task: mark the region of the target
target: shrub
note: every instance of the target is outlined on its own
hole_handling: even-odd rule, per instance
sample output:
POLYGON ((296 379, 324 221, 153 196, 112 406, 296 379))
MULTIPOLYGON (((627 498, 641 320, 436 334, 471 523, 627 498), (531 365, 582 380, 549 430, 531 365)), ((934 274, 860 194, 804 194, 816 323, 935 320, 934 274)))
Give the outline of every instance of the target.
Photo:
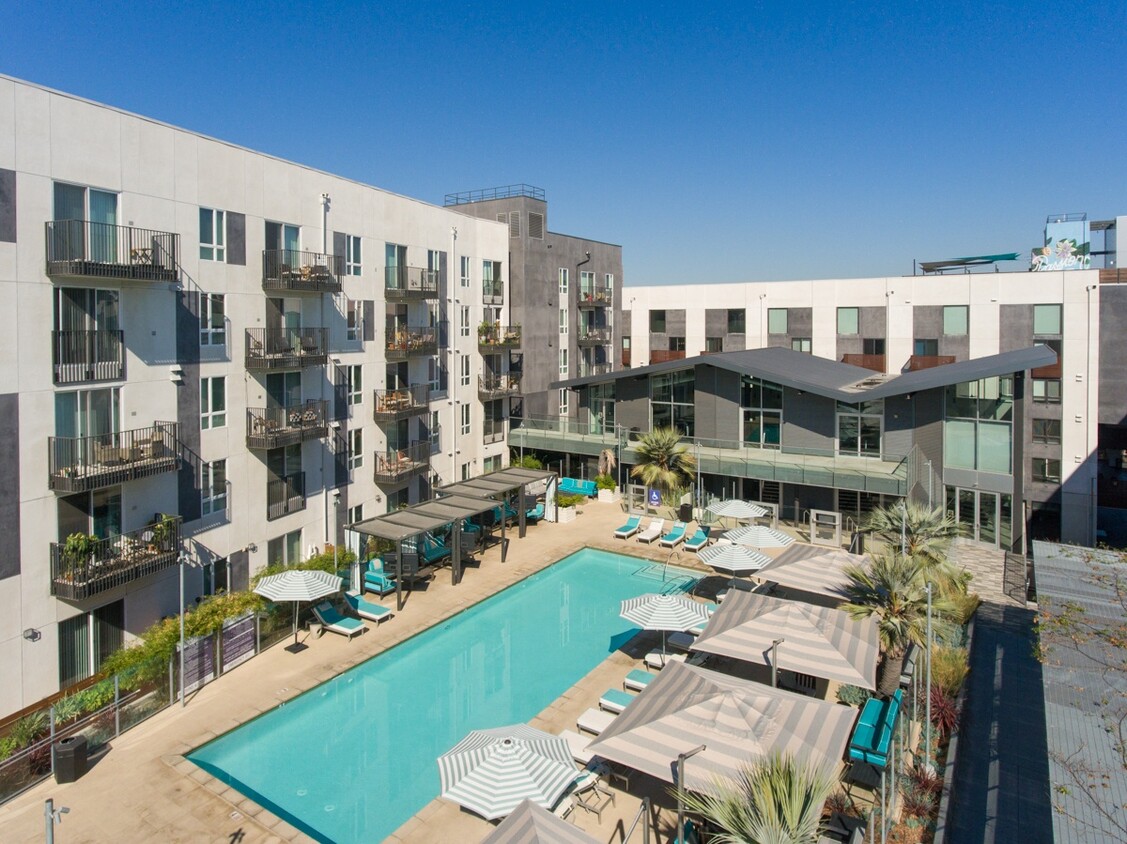
POLYGON ((15 739, 9 735, 0 739, 0 761, 7 759, 16 753, 19 749, 18 745, 15 739))
POLYGON ((866 689, 852 685, 841 685, 837 691, 837 700, 841 703, 852 706, 862 707, 866 701, 873 697, 873 693, 866 689))
POLYGON ((967 652, 965 648, 958 648, 935 645, 932 650, 932 681, 948 695, 952 697, 956 696, 969 670, 967 652))
POLYGON ((912 788, 920 792, 934 796, 938 796, 942 790, 943 782, 935 771, 921 765, 914 765, 907 771, 907 777, 912 788))
POLYGON ((902 805, 904 813, 912 817, 922 818, 929 817, 937 807, 937 801, 935 795, 918 789, 913 786, 904 790, 902 794, 902 805))
POLYGON ((941 737, 949 736, 956 726, 958 719, 958 709, 955 698, 947 694, 940 687, 936 686, 931 689, 931 712, 932 722, 941 737))
POLYGON ((44 732, 48 729, 48 720, 45 711, 39 710, 17 720, 12 726, 9 732, 9 738, 14 741, 17 749, 23 749, 29 745, 44 732))
POLYGON ((543 470, 543 463, 535 454, 529 453, 523 457, 515 456, 511 457, 510 466, 536 470, 543 470))
POLYGON ((600 490, 616 490, 618 486, 614 478, 607 474, 600 474, 595 477, 596 488, 600 490))
POLYGON ((586 501, 586 496, 572 493, 558 493, 556 499, 557 507, 569 507, 574 506, 586 501))

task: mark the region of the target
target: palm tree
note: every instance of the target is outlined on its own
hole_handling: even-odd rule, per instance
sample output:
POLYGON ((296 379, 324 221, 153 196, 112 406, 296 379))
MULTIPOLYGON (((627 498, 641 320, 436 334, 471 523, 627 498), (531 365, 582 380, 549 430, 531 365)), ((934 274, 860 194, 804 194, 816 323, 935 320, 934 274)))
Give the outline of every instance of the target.
POLYGON ((681 790, 685 806, 724 831, 710 840, 726 844, 815 844, 820 833, 820 820, 824 805, 836 784, 825 769, 796 760, 793 756, 773 753, 742 768, 736 781, 717 780, 711 792, 700 794, 681 790))
POLYGON ((599 452, 598 463, 598 474, 609 476, 614 470, 617 465, 617 460, 614 448, 604 448, 599 452))
MULTIPOLYGON (((851 580, 845 591, 850 601, 841 607, 855 619, 876 618, 883 659, 877 691, 882 695, 891 695, 897 689, 903 666, 903 659, 909 642, 926 648, 927 565, 922 559, 892 554, 875 555, 867 566, 847 566, 844 573, 851 580)), ((940 593, 932 597, 933 614, 953 613, 954 607, 940 593)))
POLYGON ((951 541, 958 533, 958 527, 954 519, 947 514, 943 506, 933 508, 907 499, 872 510, 862 528, 882 537, 891 547, 900 548, 902 529, 907 556, 922 558, 932 563, 943 563, 946 559, 946 553, 951 541))
POLYGON ((647 486, 656 488, 670 494, 677 489, 691 484, 697 461, 686 445, 681 442, 681 433, 674 428, 658 428, 641 436, 634 448, 639 458, 630 473, 632 477, 638 478, 647 486))

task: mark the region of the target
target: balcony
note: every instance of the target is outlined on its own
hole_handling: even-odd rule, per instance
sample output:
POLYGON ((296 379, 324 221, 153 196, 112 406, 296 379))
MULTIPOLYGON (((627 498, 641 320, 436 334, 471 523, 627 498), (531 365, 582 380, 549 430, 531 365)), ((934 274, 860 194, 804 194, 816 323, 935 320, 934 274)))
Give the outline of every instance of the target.
POLYGON ((597 283, 593 285, 581 285, 578 292, 578 306, 585 309, 609 307, 613 305, 613 290, 605 285, 597 283))
POLYGON ((860 354, 850 353, 843 355, 842 362, 881 373, 886 372, 886 356, 882 354, 860 354))
POLYGON ((390 327, 387 333, 386 361, 404 361, 415 357, 436 355, 438 349, 436 328, 428 327, 390 327))
POLYGON ((603 375, 608 374, 613 371, 611 363, 591 363, 581 362, 580 369, 580 377, 586 377, 603 375))
POLYGON ((683 350, 651 350, 650 355, 650 364, 656 364, 685 359, 687 353, 683 350))
POLYGON ((393 301, 425 300, 438 298, 438 271, 414 267, 396 266, 385 267, 385 300, 393 301))
POLYGON ((955 356, 949 355, 912 355, 907 362, 903 371, 915 371, 932 368, 949 364, 955 362, 955 356))
POLYGON ((510 348, 521 348, 521 326, 517 325, 511 326, 503 326, 498 323, 484 323, 478 327, 478 340, 479 348, 484 354, 494 350, 510 348))
POLYGON ((385 454, 376 454, 376 464, 374 474, 374 481, 379 484, 395 484, 427 471, 431 452, 430 441, 414 443, 403 449, 389 449, 385 454))
POLYGON ((93 539, 80 553, 74 549, 68 550, 66 543, 50 543, 51 582, 50 591, 52 596, 73 601, 83 600, 163 570, 175 567, 179 560, 181 517, 167 516, 156 520, 142 529, 105 539, 93 539))
POLYGON ((320 293, 338 293, 342 290, 343 257, 305 251, 283 249, 283 250, 263 250, 263 289, 268 290, 320 293))
POLYGON ((391 390, 374 390, 374 404, 373 417, 375 422, 393 422, 425 414, 429 411, 429 385, 418 385, 410 388, 391 390))
POLYGON ((502 375, 490 374, 478 375, 478 395, 483 400, 487 400, 520 394, 521 372, 510 372, 502 375))
POLYGON ((91 382, 120 380, 124 378, 125 359, 123 331, 84 330, 80 331, 52 331, 53 375, 55 384, 65 385, 91 382))
POLYGON ((85 492, 167 472, 177 471, 180 465, 176 422, 157 422, 151 427, 80 438, 49 437, 49 488, 59 492, 72 493, 85 492))
POLYGON ((483 444, 489 444, 504 441, 507 430, 507 419, 503 418, 499 419, 493 419, 485 418, 483 426, 483 444))
POLYGON ((314 366, 324 366, 327 362, 327 331, 323 328, 308 328, 294 329, 288 328, 266 329, 246 329, 246 369, 253 370, 293 369, 314 366))
POLYGON ((595 328, 581 329, 577 340, 579 347, 591 347, 608 345, 612 340, 612 330, 608 327, 599 327, 595 328))
POLYGON ((499 306, 504 304, 504 283, 500 280, 485 280, 483 283, 483 293, 482 302, 486 305, 499 306))
POLYGON ((265 408, 247 408, 247 447, 253 449, 270 449, 300 443, 306 440, 325 438, 328 432, 326 412, 327 402, 320 400, 311 400, 294 406, 265 408))
POLYGON ((1040 367, 1035 368, 1030 370, 1030 377, 1034 378, 1053 379, 1058 379, 1062 377, 1062 365, 1058 354, 1058 358, 1055 363, 1040 367))
POLYGON ((306 507, 305 486, 305 472, 298 472, 270 480, 267 484, 267 520, 274 520, 295 512, 303 511, 306 507))
POLYGON ((46 221, 46 274, 50 276, 172 283, 179 281, 179 234, 80 220, 46 221))

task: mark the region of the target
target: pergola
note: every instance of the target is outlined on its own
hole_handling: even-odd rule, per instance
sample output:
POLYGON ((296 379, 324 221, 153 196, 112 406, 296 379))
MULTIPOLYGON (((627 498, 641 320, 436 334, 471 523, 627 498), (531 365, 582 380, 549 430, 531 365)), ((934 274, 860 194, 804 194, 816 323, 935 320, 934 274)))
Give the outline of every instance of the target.
MULTIPOLYGON (((479 500, 502 501, 510 492, 519 491, 520 495, 517 509, 518 519, 518 538, 524 538, 526 531, 526 515, 525 488, 530 484, 542 481, 548 481, 549 493, 547 497, 549 501, 554 501, 554 482, 557 473, 547 470, 538 470, 510 467, 469 480, 442 487, 437 490, 439 496, 452 496, 479 500)), ((501 561, 505 563, 508 543, 505 534, 506 519, 501 518, 501 561)), ((439 503, 446 499, 438 498, 439 503)), ((492 509, 493 504, 487 509, 492 509)))

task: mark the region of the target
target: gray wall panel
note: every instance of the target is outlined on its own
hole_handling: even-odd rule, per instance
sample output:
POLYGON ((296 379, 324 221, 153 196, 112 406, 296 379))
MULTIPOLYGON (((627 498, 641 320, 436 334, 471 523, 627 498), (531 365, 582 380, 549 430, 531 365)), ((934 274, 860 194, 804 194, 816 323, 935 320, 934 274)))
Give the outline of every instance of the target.
POLYGON ((782 448, 784 452, 828 454, 834 454, 836 435, 836 406, 834 400, 784 387, 782 448))
POLYGON ((885 459, 898 459, 910 453, 913 444, 914 410, 912 400, 902 396, 896 396, 885 400, 883 452, 885 459))
POLYGON ((1099 422, 1103 424, 1120 425, 1127 424, 1127 322, 1127 285, 1104 284, 1100 289, 1099 327, 1100 345, 1099 374, 1099 422))
POLYGON ((616 383, 616 422, 629 430, 649 431, 650 425, 649 400, 649 383, 646 377, 627 377, 618 379, 616 383))
POLYGON ((931 461, 934 474, 938 477, 942 477, 943 455, 943 443, 944 393, 942 389, 924 391, 913 396, 915 430, 914 443, 919 446, 926 459, 931 461))
POLYGON ((0 475, 4 480, 0 487, 0 580, 20 574, 21 569, 20 548, 20 478, 19 456, 20 448, 19 425, 19 394, 13 393, 0 395, 0 475))
POLYGON ((1033 331, 1033 305, 1004 305, 1000 305, 999 351, 1003 352, 1026 348, 1032 345, 1033 331))
POLYGON ((226 215, 227 219, 227 249, 226 262, 231 265, 246 266, 246 220, 244 214, 228 211, 226 215))
MULTIPOLYGON (((177 386, 177 420, 183 463, 178 478, 178 493, 179 511, 185 523, 197 520, 201 517, 200 472, 200 354, 197 297, 191 293, 185 292, 178 295, 176 309, 176 334, 177 356, 183 371, 183 383, 177 386)), ((243 421, 234 419, 228 412, 228 426, 240 426, 243 421)), ((227 395, 231 396, 233 384, 227 383, 227 395)), ((233 344, 233 338, 229 338, 229 343, 233 344)))
POLYGON ((17 202, 16 189, 16 173, 12 170, 0 168, 0 242, 6 242, 15 243, 17 231, 16 222, 16 206, 17 202))

